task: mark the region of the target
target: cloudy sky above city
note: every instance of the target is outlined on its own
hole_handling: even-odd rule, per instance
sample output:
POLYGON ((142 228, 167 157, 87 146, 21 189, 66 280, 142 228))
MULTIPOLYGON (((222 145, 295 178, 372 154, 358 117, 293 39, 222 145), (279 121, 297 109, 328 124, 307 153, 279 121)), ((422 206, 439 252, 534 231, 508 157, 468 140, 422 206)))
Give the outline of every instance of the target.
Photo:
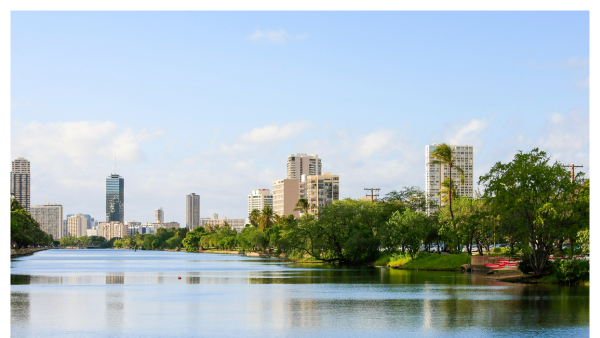
POLYGON ((185 223, 185 195, 193 192, 201 196, 201 217, 214 213, 231 218, 246 218, 247 195, 256 188, 272 188, 272 182, 286 177, 286 157, 297 152, 320 155, 324 171, 340 175, 341 197, 359 198, 367 187, 380 187, 382 194, 408 186, 425 187, 425 145, 435 143, 474 145, 474 177, 485 174, 496 161, 509 162, 516 152, 540 147, 560 162, 589 166, 589 16, 587 12, 12 12, 11 21, 11 158, 24 157, 31 161, 31 204, 62 203, 65 214, 86 213, 103 222, 105 218, 105 178, 115 171, 125 178, 125 220, 153 221, 155 207, 164 207, 166 221, 185 223))

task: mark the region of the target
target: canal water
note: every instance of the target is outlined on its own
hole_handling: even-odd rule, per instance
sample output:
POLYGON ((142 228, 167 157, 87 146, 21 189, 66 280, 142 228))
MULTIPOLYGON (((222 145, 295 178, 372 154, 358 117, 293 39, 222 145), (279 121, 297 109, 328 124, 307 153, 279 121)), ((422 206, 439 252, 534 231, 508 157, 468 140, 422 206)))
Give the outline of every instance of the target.
POLYGON ((390 337, 401 336, 444 337, 503 337, 524 336, 580 337, 589 336, 589 287, 538 286, 496 282, 479 276, 455 272, 406 271, 383 268, 290 263, 277 260, 222 254, 116 250, 64 250, 54 249, 11 260, 11 336, 16 337, 320 337, 390 337))

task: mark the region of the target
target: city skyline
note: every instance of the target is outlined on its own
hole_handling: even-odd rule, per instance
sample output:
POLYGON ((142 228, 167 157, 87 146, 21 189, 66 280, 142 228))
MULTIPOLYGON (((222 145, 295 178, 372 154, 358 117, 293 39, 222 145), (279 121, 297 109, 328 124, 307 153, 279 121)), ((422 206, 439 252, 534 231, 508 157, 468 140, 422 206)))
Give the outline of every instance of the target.
POLYGON ((507 162, 518 150, 528 151, 538 146, 564 163, 584 165, 583 172, 589 172, 589 14, 585 12, 491 12, 235 13, 182 12, 162 13, 123 13, 13 12, 11 19, 11 100, 11 160, 21 156, 31 161, 31 204, 61 203, 65 214, 86 213, 101 221, 105 202, 103 177, 113 171, 115 152, 118 173, 127 179, 125 220, 153 220, 155 207, 162 206, 172 220, 185 224, 183 196, 193 191, 202 196, 202 218, 215 211, 232 218, 245 218, 248 192, 258 188, 271 188, 273 181, 287 176, 286 157, 296 153, 319 154, 324 170, 340 176, 344 183, 339 198, 364 196, 364 186, 378 186, 383 194, 410 185, 425 189, 423 146, 434 143, 465 144, 474 146, 473 183, 497 161, 507 162))

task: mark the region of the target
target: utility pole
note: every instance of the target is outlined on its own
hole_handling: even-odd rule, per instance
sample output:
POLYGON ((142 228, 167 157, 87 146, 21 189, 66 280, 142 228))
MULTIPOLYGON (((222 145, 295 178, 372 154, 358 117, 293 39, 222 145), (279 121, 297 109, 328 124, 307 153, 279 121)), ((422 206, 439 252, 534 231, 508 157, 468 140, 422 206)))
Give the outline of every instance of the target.
POLYGON ((572 170, 572 184, 574 181, 574 171, 576 167, 583 167, 583 165, 577 166, 573 164, 571 165, 563 165, 563 167, 570 167, 572 170))
MULTIPOLYGON (((371 191, 371 195, 370 195, 372 202, 373 204, 374 202, 374 197, 379 197, 379 194, 380 188, 364 188, 364 190, 371 191), (375 192, 376 190, 376 194, 375 192)), ((369 195, 370 194, 365 195, 368 197, 369 195)))

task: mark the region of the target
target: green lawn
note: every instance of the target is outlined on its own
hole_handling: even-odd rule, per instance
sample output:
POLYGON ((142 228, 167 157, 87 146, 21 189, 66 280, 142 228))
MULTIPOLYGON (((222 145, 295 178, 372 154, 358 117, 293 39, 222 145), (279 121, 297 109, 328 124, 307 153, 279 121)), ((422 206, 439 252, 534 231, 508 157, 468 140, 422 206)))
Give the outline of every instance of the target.
POLYGON ((441 271, 454 270, 460 270, 462 265, 471 263, 471 256, 467 254, 461 253, 462 254, 448 255, 430 254, 422 258, 417 258, 413 260, 410 260, 401 265, 403 269, 437 270, 441 271))

